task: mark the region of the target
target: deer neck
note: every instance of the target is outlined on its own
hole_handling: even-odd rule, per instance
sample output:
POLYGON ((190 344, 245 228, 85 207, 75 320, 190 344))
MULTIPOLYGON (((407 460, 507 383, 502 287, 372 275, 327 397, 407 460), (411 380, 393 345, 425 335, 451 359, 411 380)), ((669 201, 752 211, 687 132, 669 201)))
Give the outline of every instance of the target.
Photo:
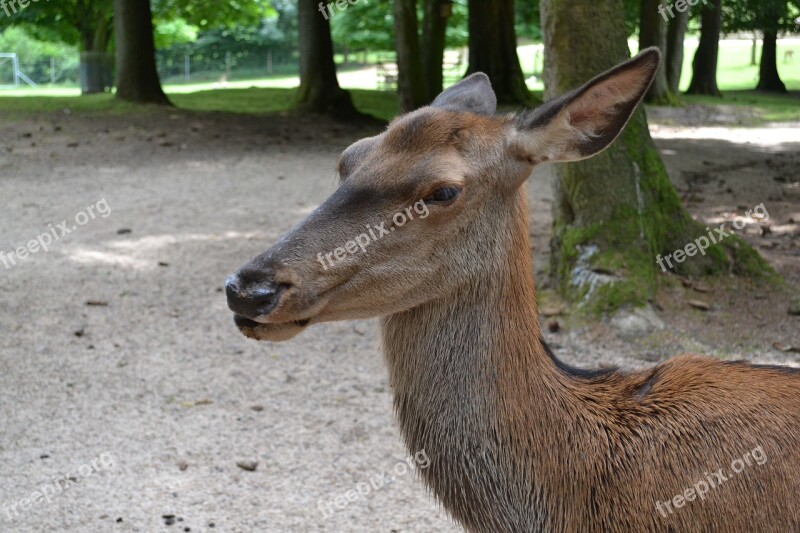
POLYGON ((425 450, 432 463, 421 475, 455 517, 471 530, 516 530, 523 523, 526 530, 537 524, 544 526, 547 515, 547 494, 554 491, 547 481, 560 478, 557 471, 548 472, 548 465, 563 466, 557 455, 570 452, 552 428, 569 427, 579 432, 569 382, 541 343, 528 233, 527 201, 521 193, 508 229, 500 234, 509 240, 498 244, 485 275, 468 283, 449 298, 437 300, 411 310, 385 318, 382 323, 383 344, 394 394, 394 404, 401 431, 410 451, 425 450), (531 501, 531 494, 538 494, 539 500, 526 509, 525 516, 511 516, 512 506, 499 511, 497 501, 531 501))

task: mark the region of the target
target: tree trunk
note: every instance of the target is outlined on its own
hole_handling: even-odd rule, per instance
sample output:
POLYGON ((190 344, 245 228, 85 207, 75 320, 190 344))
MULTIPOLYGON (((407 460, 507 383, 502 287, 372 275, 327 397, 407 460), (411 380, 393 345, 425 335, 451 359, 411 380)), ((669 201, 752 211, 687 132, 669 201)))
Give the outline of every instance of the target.
MULTIPOLYGON (((650 135, 644 110, 639 109, 621 135, 608 149, 588 160, 554 166, 556 174, 553 233, 551 244, 551 275, 558 290, 582 309, 592 313, 612 312, 627 304, 642 305, 652 298, 657 285, 657 256, 671 253, 707 233, 682 207, 650 135)), ((589 79, 629 57, 622 2, 618 0, 541 0, 541 18, 545 49, 545 84, 547 97, 551 98, 578 87, 589 79)), ((772 271, 750 247, 737 237, 730 237, 720 245, 709 248, 703 256, 697 255, 682 263, 673 263, 677 272, 688 275, 731 271, 767 275, 772 271)))
POLYGON ((79 78, 81 89, 81 93, 85 95, 103 93, 113 85, 113 80, 110 79, 113 72, 113 60, 111 54, 106 51, 80 51, 79 78))
POLYGON ((395 37, 398 71, 398 97, 401 112, 408 112, 425 105, 428 101, 426 97, 426 89, 420 52, 418 26, 416 7, 416 0, 394 0, 394 15, 395 37))
POLYGON ((752 41, 750 65, 755 67, 757 64, 757 54, 758 38, 757 34, 754 33, 752 41))
MULTIPOLYGON (((759 70, 759 81, 756 90, 783 93, 787 92, 785 85, 780 78, 777 68, 777 31, 770 29, 763 29, 764 34, 761 59, 759 70)), ((778 20, 776 20, 773 27, 777 27, 778 20)))
POLYGON ((668 105, 676 103, 675 97, 670 93, 668 85, 665 66, 667 37, 666 23, 659 12, 660 0, 640 0, 640 9, 639 51, 652 46, 658 47, 662 54, 662 59, 657 71, 656 76, 645 97, 646 102, 658 105, 668 105))
POLYGON ((132 102, 165 105, 171 105, 162 89, 156 67, 151 7, 149 0, 114 0, 117 69, 116 98, 132 102))
POLYGON ((108 20, 103 20, 103 17, 99 17, 95 27, 87 23, 82 29, 79 71, 79 78, 81 90, 83 95, 102 93, 110 89, 113 85, 113 57, 108 51, 110 39, 110 31, 112 23, 111 14, 108 12, 108 20))
POLYGON ((514 0, 469 0, 469 65, 467 73, 483 72, 487 74, 497 95, 498 103, 511 104, 530 104, 530 97, 519 61, 514 23, 514 0))
POLYGON ((675 17, 670 20, 667 31, 667 43, 665 61, 666 74, 668 89, 674 95, 679 94, 679 90, 682 72, 684 57, 684 43, 689 17, 689 11, 687 8, 683 13, 677 12, 675 17))
POLYGON ((338 83, 333 55, 333 46, 330 31, 330 23, 326 15, 319 11, 319 2, 312 0, 299 0, 298 9, 298 23, 300 54, 300 83, 296 103, 298 109, 308 112, 327 114, 342 119, 351 119, 363 117, 354 107, 349 93, 341 89, 338 83))
POLYGON ((721 0, 710 0, 709 4, 704 4, 701 10, 701 33, 698 47, 692 63, 692 79, 686 94, 697 94, 721 96, 716 80, 719 44, 719 38, 721 27, 721 0))
POLYGON ((423 72, 426 85, 427 102, 433 101, 443 90, 443 65, 445 46, 447 19, 443 11, 446 3, 442 0, 424 0, 424 13, 422 51, 423 72))

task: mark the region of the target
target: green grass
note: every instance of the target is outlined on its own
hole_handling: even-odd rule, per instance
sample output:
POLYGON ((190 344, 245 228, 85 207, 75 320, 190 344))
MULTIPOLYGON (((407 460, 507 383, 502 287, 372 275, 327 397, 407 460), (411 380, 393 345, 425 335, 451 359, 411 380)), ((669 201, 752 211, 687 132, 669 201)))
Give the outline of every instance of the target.
POLYGON ((681 101, 691 104, 744 106, 755 109, 763 121, 785 122, 790 121, 800 121, 800 94, 781 95, 758 92, 750 90, 742 90, 738 91, 723 91, 723 99, 707 96, 681 95, 681 101))
MULTIPOLYGON (((290 110, 295 96, 295 89, 265 88, 250 88, 246 89, 219 89, 185 93, 171 93, 170 98, 178 108, 193 111, 213 111, 248 114, 271 114, 290 110)), ((112 94, 102 94, 80 97, 56 96, 46 97, 32 96, 26 97, 0 98, 0 111, 10 116, 30 114, 59 112, 68 109, 72 112, 122 114, 139 110, 139 106, 115 100, 112 94)), ((721 99, 702 96, 682 96, 683 101, 693 104, 746 106, 756 109, 764 121, 800 121, 800 95, 776 95, 746 91, 726 91, 721 99)), ((361 111, 387 121, 398 114, 397 96, 392 92, 353 89, 351 93, 356 107, 361 111)))
MULTIPOLYGON (((232 80, 223 88, 213 83, 174 84, 165 86, 165 90, 178 108, 195 111, 215 111, 254 114, 267 114, 286 111, 291 108, 298 80, 296 76, 279 75, 255 80, 232 80)), ((750 65, 751 42, 742 40, 725 40, 720 43, 718 83, 724 94, 724 99, 681 95, 682 101, 694 104, 748 106, 756 109, 764 121, 800 121, 800 98, 797 93, 788 95, 775 95, 751 91, 756 84, 758 67, 750 65)), ((78 97, 79 91, 74 87, 46 87, 35 89, 0 90, 0 111, 12 115, 17 114, 61 111, 126 113, 140 108, 135 105, 117 102, 110 94, 78 97)), ((355 104, 362 111, 387 121, 399 112, 394 93, 374 90, 374 73, 347 68, 340 72, 340 79, 344 79, 343 86, 351 90, 355 104)), ((800 58, 800 39, 779 40, 778 53, 779 71, 789 90, 800 91, 800 59, 794 64, 783 64, 784 50, 795 50, 796 56, 800 58)), ((518 49, 524 71, 532 74, 541 68, 541 45, 524 45, 518 49)), ((682 90, 688 86, 691 76, 691 63, 696 47, 696 39, 690 38, 686 43, 682 90)), ((539 92, 542 88, 540 79, 530 79, 528 85, 533 90, 539 92)), ((629 45, 635 50, 635 41, 629 45)), ((456 80, 448 78, 448 83, 456 80)))
MULTIPOLYGON (((185 93, 170 94, 170 99, 180 109, 205 112, 212 111, 248 114, 271 114, 290 110, 295 96, 295 89, 278 89, 251 88, 247 89, 222 89, 185 93)), ((10 116, 59 112, 67 109, 73 112, 122 114, 139 110, 141 106, 117 101, 111 93, 78 97, 67 97, 63 96, 45 97, 32 96, 26 97, 0 98, 0 111, 10 116)), ((387 121, 398 114, 398 105, 396 96, 393 92, 362 90, 351 90, 355 106, 361 111, 387 121)))
MULTIPOLYGON (((721 40, 720 45, 720 51, 718 63, 718 85, 721 90, 733 91, 753 89, 757 85, 759 65, 750 65, 752 42, 745 40, 721 40)), ((781 78, 789 90, 800 90, 800 39, 782 39, 778 41, 777 54, 778 70, 781 78), (783 63, 784 53, 790 50, 794 51, 795 58, 793 63, 783 63)), ((691 65, 697 46, 697 38, 685 41, 685 53, 681 84, 681 90, 685 91, 689 86, 691 79, 691 65)), ((755 61, 760 61, 761 47, 759 42, 755 61)))

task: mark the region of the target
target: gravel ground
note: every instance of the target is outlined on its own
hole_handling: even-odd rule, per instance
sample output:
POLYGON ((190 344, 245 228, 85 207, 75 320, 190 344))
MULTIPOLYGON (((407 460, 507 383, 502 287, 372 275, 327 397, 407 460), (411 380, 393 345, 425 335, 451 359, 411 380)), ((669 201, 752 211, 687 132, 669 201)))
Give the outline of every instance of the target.
MULTIPOLYGON (((61 114, 21 117, 0 121, 0 195, 7 200, 0 214, 0 250, 9 251, 49 231, 65 219, 70 233, 7 269, 0 264, 0 413, 4 422, 0 446, 0 531, 39 532, 156 531, 291 532, 298 531, 440 532, 459 531, 415 477, 392 419, 391 399, 374 321, 321 324, 285 344, 261 344, 245 339, 234 327, 221 289, 226 276, 310 212, 334 190, 336 156, 343 147, 370 131, 284 117, 262 118, 154 112, 140 117, 61 114), (386 484, 331 514, 324 506, 365 483, 386 484)), ((572 364, 642 366, 667 356, 657 349, 644 353, 607 323, 571 328, 566 320, 560 333, 549 334, 558 353, 572 364)), ((546 264, 552 173, 546 166, 535 173, 529 187, 538 266, 546 264)), ((763 337, 800 345, 800 323, 780 308, 763 337)), ((789 227, 787 237, 769 251, 792 280, 797 283, 797 232, 789 227)), ((796 171, 798 144, 782 142, 771 147, 754 149, 749 161, 789 152, 796 171)), ((794 363, 797 355, 770 351, 767 340, 743 354, 761 360, 794 363)), ((716 145, 695 158, 728 163, 731 146, 716 145)), ((691 344, 679 335, 669 341, 678 350, 703 343, 703 332, 695 333, 691 344)), ((775 211, 775 219, 800 211, 799 201, 784 198, 786 205, 775 211)), ((702 143, 674 138, 658 142, 666 149, 678 150, 681 142, 702 143)), ((681 166, 667 159, 680 189, 681 166)), ((719 201, 692 206, 710 214, 719 201)), ((726 331, 722 313, 711 329, 726 331)), ((722 287, 720 297, 736 292, 722 287)))

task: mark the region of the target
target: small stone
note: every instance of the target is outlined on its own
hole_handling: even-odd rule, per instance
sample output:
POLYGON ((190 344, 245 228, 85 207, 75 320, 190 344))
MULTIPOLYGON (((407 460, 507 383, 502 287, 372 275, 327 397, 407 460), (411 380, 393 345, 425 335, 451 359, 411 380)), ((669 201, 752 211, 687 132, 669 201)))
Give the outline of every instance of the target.
POLYGON ((550 320, 547 325, 548 331, 552 333, 556 333, 560 331, 561 327, 559 322, 557 321, 559 320, 550 320))
POLYGON ((256 470, 258 466, 259 462, 256 460, 250 460, 244 459, 246 460, 240 460, 236 461, 236 465, 243 470, 251 472, 256 470))
POLYGON ((261 405, 253 405, 249 408, 252 410, 258 412, 260 412, 264 410, 264 407, 261 405))
POLYGON ((635 338, 650 334, 655 331, 665 329, 665 324, 650 306, 629 310, 620 310, 611 318, 611 326, 615 328, 620 336, 624 338, 635 338))

